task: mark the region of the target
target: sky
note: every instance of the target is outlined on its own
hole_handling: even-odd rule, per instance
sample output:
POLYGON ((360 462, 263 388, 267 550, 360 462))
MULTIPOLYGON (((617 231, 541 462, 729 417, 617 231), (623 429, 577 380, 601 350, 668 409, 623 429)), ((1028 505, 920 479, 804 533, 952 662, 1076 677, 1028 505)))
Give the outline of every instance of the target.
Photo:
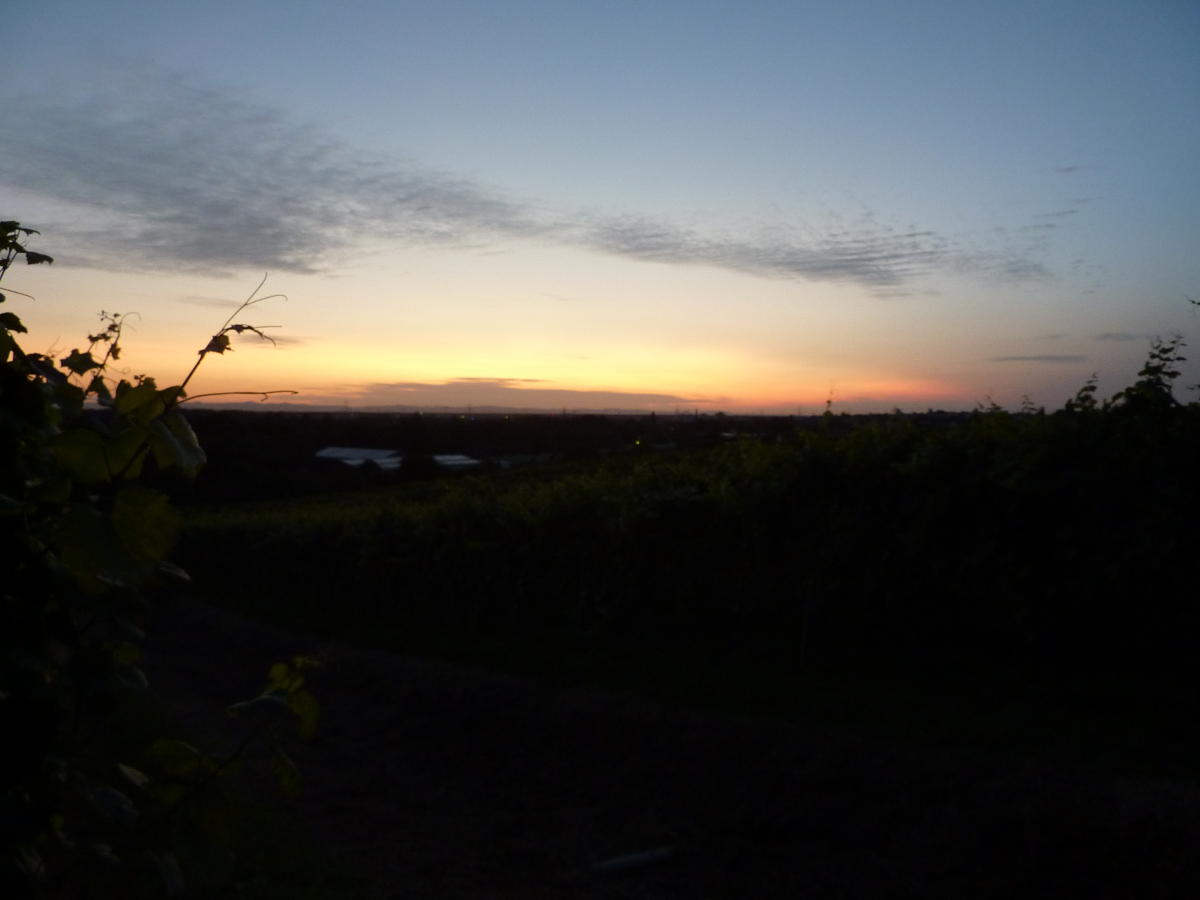
POLYGON ((0 122, 0 216, 41 230, 29 247, 56 257, 54 265, 13 269, 4 281, 8 304, 30 327, 26 348, 63 355, 86 340, 100 310, 129 314, 122 371, 177 384, 214 331, 267 276, 258 302, 235 320, 264 328, 274 344, 243 335, 227 355, 207 357, 189 393, 297 390, 274 399, 321 405, 799 413, 973 408, 981 404, 1060 406, 1095 373, 1104 396, 1132 382, 1155 336, 1200 339, 1200 164, 1200 5, 1191 0, 1008 2, 505 1, 205 0, 39 0, 5 16, 5 111, 0 122))

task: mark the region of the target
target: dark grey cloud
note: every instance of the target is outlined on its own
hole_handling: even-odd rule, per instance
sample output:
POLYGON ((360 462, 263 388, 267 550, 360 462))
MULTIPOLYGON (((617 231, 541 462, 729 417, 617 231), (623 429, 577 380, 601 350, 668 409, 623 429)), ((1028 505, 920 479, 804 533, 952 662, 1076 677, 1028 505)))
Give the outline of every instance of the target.
POLYGON ((946 267, 963 274, 1010 282, 1049 281, 1055 276, 1042 260, 1049 250, 1051 231, 1027 225, 1014 228, 996 227, 987 233, 969 235, 954 241, 950 246, 944 261, 946 267))
POLYGON ((1154 335, 1142 333, 1116 332, 1105 332, 1094 336, 1094 340, 1104 342, 1130 342, 1148 340, 1152 339, 1154 335))
POLYGON ((714 266, 764 277, 858 283, 884 295, 904 295, 898 288, 926 274, 947 271, 1014 280, 1042 279, 1050 275, 1038 258, 1045 245, 1011 240, 977 246, 919 227, 882 226, 870 213, 850 226, 721 233, 703 232, 656 218, 548 211, 466 179, 407 162, 371 157, 295 122, 281 112, 221 88, 196 86, 154 69, 119 78, 98 79, 106 88, 95 96, 23 98, 7 106, 0 141, 0 182, 28 191, 71 213, 38 224, 54 232, 61 247, 84 248, 80 253, 58 252, 59 260, 107 268, 195 269, 220 274, 245 269, 309 272, 345 265, 353 248, 368 239, 405 245, 483 246, 507 238, 532 238, 652 262, 714 266))
POLYGON ((1040 355, 1021 355, 994 357, 988 361, 1000 363, 1049 363, 1054 364, 1087 362, 1087 357, 1082 355, 1060 354, 1042 354, 1040 355))
POLYGON ((1008 280, 1015 281, 1025 281, 1046 280, 1052 277, 1052 274, 1045 264, 1035 259, 1017 256, 1002 260, 996 267, 997 274, 1008 280))
POLYGON ((669 394, 528 387, 522 386, 537 383, 536 379, 491 378, 472 377, 456 379, 442 383, 404 382, 370 384, 359 390, 351 400, 356 406, 402 406, 434 408, 497 407, 503 408, 582 409, 596 410, 663 409, 679 404, 708 405, 716 401, 669 394))
POLYGON ((519 205, 464 180, 430 170, 369 158, 290 120, 280 112, 242 100, 230 91, 193 87, 174 77, 114 86, 112 93, 82 98, 28 98, 8 108, 0 148, 5 164, 0 180, 91 214, 52 224, 61 243, 81 242, 90 251, 86 263, 112 268, 141 266, 225 270, 248 268, 306 272, 325 268, 343 255, 351 242, 369 236, 412 243, 458 241, 479 233, 525 234, 538 230, 519 205))
POLYGON ((682 264, 707 264, 763 276, 830 281, 852 281, 878 288, 890 287, 949 264, 954 254, 951 242, 931 231, 897 232, 869 223, 850 231, 836 231, 802 241, 777 228, 752 238, 714 237, 644 217, 611 218, 585 225, 577 231, 577 242, 614 254, 649 261, 682 264))
POLYGON ((478 377, 461 377, 452 379, 450 383, 466 384, 469 383, 477 383, 491 385, 501 385, 506 387, 510 387, 521 384, 529 384, 544 383, 545 379, 525 378, 500 378, 478 377))
POLYGON ((1054 167, 1054 171, 1060 174, 1072 174, 1082 170, 1082 166, 1078 164, 1069 164, 1071 165, 1066 165, 1054 167))

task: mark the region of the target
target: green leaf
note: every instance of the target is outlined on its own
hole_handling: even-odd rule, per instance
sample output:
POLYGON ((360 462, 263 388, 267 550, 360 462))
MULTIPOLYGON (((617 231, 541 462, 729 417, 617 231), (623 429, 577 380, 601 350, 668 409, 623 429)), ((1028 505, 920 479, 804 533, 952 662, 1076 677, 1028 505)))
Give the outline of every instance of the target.
POLYGON ((175 542, 179 526, 179 517, 171 507, 169 499, 165 494, 136 484, 130 484, 121 488, 115 500, 112 513, 112 520, 124 548, 136 559, 156 564, 165 557, 175 542))
POLYGON ((267 677, 268 681, 267 690, 285 690, 290 673, 289 668, 286 663, 275 663, 270 666, 267 677))
POLYGON ((0 494, 0 516, 13 515, 18 515, 28 509, 28 504, 22 502, 3 494, 0 494))
POLYGON ((158 572, 165 577, 186 583, 192 583, 191 577, 187 571, 169 560, 161 560, 158 565, 158 572))
POLYGON ((271 742, 271 768, 277 779, 282 792, 289 797, 294 797, 299 794, 302 784, 300 773, 294 762, 287 755, 275 742, 271 742))
POLYGON ((81 351, 74 349, 67 357, 60 361, 60 366, 78 375, 82 375, 91 370, 100 368, 100 364, 94 359, 90 351, 81 351))
POLYGON ((182 401, 185 395, 182 386, 176 385, 159 390, 159 395, 165 406, 172 407, 182 401))
POLYGON ((92 507, 74 503, 62 519, 58 537, 59 555, 64 565, 84 589, 93 593, 101 591, 105 585, 116 586, 135 586, 144 575, 144 566, 131 556, 122 545, 111 520, 92 507))
POLYGON ((189 477, 194 477, 206 461, 206 456, 189 424, 180 413, 174 411, 150 423, 151 447, 158 465, 163 468, 176 467, 189 477))
POLYGON ((112 397, 111 393, 106 383, 101 376, 97 375, 91 381, 86 389, 86 393, 93 394, 101 401, 111 401, 112 397))
MULTIPOLYGON (((0 326, 8 330, 27 334, 27 330, 17 315, 13 313, 6 312, 0 314, 0 326)), ((0 295, 1 300, 3 295, 0 295)))
POLYGON ((136 642, 136 646, 139 646, 145 642, 146 637, 145 630, 125 616, 117 616, 111 621, 115 631, 128 637, 131 642, 136 642))
POLYGON ((128 481, 140 477, 143 462, 146 457, 147 436, 141 428, 131 427, 115 435, 109 440, 105 450, 107 463, 112 479, 120 475, 128 481))
POLYGON ((299 720, 299 735, 301 740, 311 740, 316 732, 320 709, 319 701, 308 691, 299 690, 290 694, 288 698, 288 704, 299 720))
POLYGON ((171 739, 161 739, 154 742, 150 749, 150 756, 166 775, 174 777, 183 777, 204 769, 205 757, 201 752, 191 745, 179 740, 171 739))
POLYGON ((35 486, 31 492, 31 498, 39 502, 55 504, 64 503, 69 500, 72 490, 72 482, 70 478, 64 476, 49 479, 35 486))
POLYGON ((106 440, 102 435, 89 429, 76 428, 65 432, 55 437, 50 444, 51 451, 61 466, 77 481, 85 485, 90 485, 105 482, 111 478, 108 466, 106 440))
POLYGON ((138 812, 135 806, 128 796, 116 789, 108 786, 101 786, 92 792, 92 799, 107 818, 122 828, 132 828, 138 817, 138 812))
POLYGON ((98 866, 101 870, 108 869, 117 869, 121 864, 121 860, 115 853, 109 844, 102 842, 95 842, 88 847, 94 858, 92 864, 93 868, 98 866))
POLYGON ((141 455, 145 440, 143 433, 132 427, 110 438, 86 428, 75 428, 56 436, 50 443, 51 450, 58 461, 74 479, 85 485, 97 484, 110 481, 120 473, 129 479, 138 477, 141 469, 141 455))
POLYGON ((149 686, 149 682, 143 670, 136 666, 122 666, 116 671, 115 676, 118 681, 126 687, 138 691, 145 691, 149 686))
POLYGON ((117 413, 145 425, 163 413, 165 406, 154 384, 145 380, 141 385, 133 386, 124 381, 118 386, 115 403, 117 413))
POLYGON ((146 788, 150 781, 149 777, 136 768, 122 763, 117 763, 117 769, 135 786, 142 789, 146 788))
POLYGON ((52 384, 52 389, 55 403, 59 406, 63 418, 68 420, 82 411, 86 395, 85 391, 81 388, 68 382, 61 374, 56 372, 57 377, 52 384))
POLYGON ((289 707, 285 695, 278 693, 265 693, 245 701, 241 701, 230 705, 226 709, 227 714, 234 717, 243 715, 256 713, 264 715, 277 715, 289 707))
POLYGON ((142 658, 142 653, 140 647, 130 642, 126 641, 118 644, 112 650, 113 659, 120 664, 130 664, 135 663, 142 658))
POLYGON ((161 854, 153 854, 152 858, 157 869, 167 896, 177 896, 183 894, 186 889, 186 883, 180 866, 174 853, 168 852, 161 854))
POLYGON ((287 663, 275 663, 270 667, 267 678, 268 682, 265 691, 277 691, 288 695, 300 689, 304 683, 304 677, 298 669, 294 670, 288 667, 287 663))
POLYGON ((53 259, 51 256, 33 251, 25 251, 25 256, 27 264, 53 263, 53 259))
POLYGON ((32 883, 40 883, 46 878, 47 868, 45 861, 35 848, 29 847, 19 847, 14 854, 15 858, 13 861, 16 868, 32 883))

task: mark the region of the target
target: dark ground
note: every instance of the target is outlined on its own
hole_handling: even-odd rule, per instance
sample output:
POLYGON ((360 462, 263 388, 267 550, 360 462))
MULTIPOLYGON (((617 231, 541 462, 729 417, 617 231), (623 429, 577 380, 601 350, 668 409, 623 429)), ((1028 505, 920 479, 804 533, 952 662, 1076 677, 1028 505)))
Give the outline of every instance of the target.
POLYGON ((324 651, 329 663, 312 681, 324 709, 317 739, 294 750, 306 787, 297 801, 269 800, 309 827, 320 845, 368 880, 372 898, 623 898, 1200 897, 1200 790, 1193 784, 1126 778, 979 753, 921 751, 859 740, 828 728, 673 707, 624 696, 560 689, 515 678, 291 635, 190 601, 163 610, 150 639, 147 668, 153 684, 192 733, 233 735, 222 709, 260 690, 268 664, 301 653, 324 651), (597 866, 623 856, 661 850, 626 868, 597 866))

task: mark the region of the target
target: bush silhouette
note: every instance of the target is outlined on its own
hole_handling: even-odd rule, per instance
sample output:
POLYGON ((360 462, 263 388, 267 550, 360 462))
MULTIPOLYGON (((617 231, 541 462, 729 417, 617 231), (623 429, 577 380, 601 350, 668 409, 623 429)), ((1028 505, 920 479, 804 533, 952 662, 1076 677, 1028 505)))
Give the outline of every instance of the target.
MULTIPOLYGON (((22 349, 17 336, 26 331, 18 315, 4 311, 0 316, 0 544, 5 551, 0 580, 0 708, 4 729, 0 761, 0 892, 5 896, 154 897, 215 886, 229 873, 222 785, 237 760, 206 755, 167 732, 148 695, 146 679, 138 665, 148 610, 155 592, 188 577, 167 559, 180 523, 167 495, 157 485, 165 472, 194 477, 206 458, 180 408, 187 384, 160 389, 150 377, 109 379, 110 362, 119 359, 124 316, 101 312, 101 328, 60 361, 22 349)), ((306 733, 315 724, 316 704, 303 688, 304 659, 273 667, 261 699, 296 713, 306 733)), ((0 278, 22 257, 27 264, 50 264, 52 258, 25 246, 37 232, 14 221, 0 222, 0 278)), ((198 355, 226 350, 229 333, 255 329, 229 319, 198 355)), ((274 759, 283 782, 293 784, 296 772, 280 749, 274 759)))

